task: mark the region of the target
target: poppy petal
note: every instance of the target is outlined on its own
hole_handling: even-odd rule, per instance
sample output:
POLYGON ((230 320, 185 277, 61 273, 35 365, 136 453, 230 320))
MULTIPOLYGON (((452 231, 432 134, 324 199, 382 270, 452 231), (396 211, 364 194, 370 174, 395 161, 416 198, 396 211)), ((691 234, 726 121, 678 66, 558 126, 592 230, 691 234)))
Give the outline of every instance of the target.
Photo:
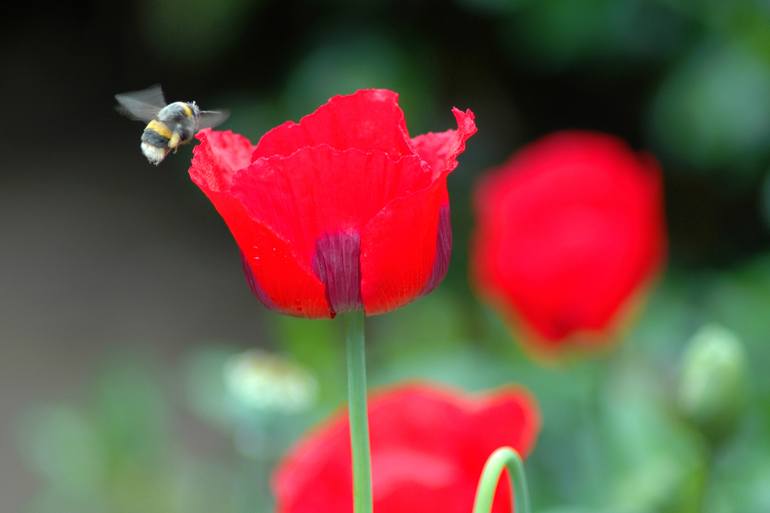
POLYGON ((335 96, 314 112, 302 118, 299 123, 289 121, 271 130, 264 135, 255 148, 252 159, 274 156, 287 156, 302 148, 323 145, 328 145, 338 150, 344 150, 353 148, 365 151, 382 151, 395 157, 413 153, 403 113, 397 102, 398 96, 395 92, 380 89, 359 90, 355 94, 335 96))
POLYGON ((222 192, 228 190, 232 181, 232 176, 239 170, 249 165, 254 147, 247 138, 231 131, 215 131, 208 128, 197 132, 196 137, 200 142, 193 150, 193 160, 189 172, 191 178, 199 187, 216 192, 222 192))
POLYGON ((434 176, 446 175, 457 167, 457 158, 465 149, 466 141, 478 131, 475 122, 475 116, 471 110, 462 111, 453 107, 452 112, 459 128, 438 133, 429 133, 418 136, 412 139, 415 150, 434 172, 434 176))
POLYGON ((437 182, 430 184, 430 174, 419 157, 409 156, 394 160, 383 153, 364 153, 356 149, 340 152, 328 146, 301 149, 288 157, 259 159, 235 177, 232 192, 242 203, 253 219, 258 219, 284 240, 291 241, 302 263, 328 285, 327 294, 335 311, 343 311, 360 305, 359 297, 366 303, 368 290, 366 269, 371 262, 391 258, 386 268, 403 267, 388 275, 378 276, 378 282, 385 287, 373 292, 375 296, 386 296, 394 292, 397 297, 384 300, 389 304, 402 304, 416 297, 423 290, 434 265, 440 202, 445 196, 445 184, 437 182), (345 298, 334 298, 338 291, 331 291, 328 274, 319 275, 318 253, 330 236, 353 232, 360 234, 360 269, 347 264, 344 268, 355 274, 361 289, 351 290, 352 276, 334 275, 335 286, 345 288, 345 298))
POLYGON ((471 442, 479 444, 478 452, 484 454, 490 454, 500 446, 494 440, 509 440, 508 444, 518 449, 523 459, 528 456, 529 452, 534 446, 540 427, 541 422, 535 399, 527 390, 521 387, 505 387, 469 406, 469 410, 473 413, 470 419, 470 424, 465 428, 470 432, 484 432, 485 436, 471 442))
POLYGON ((242 269, 249 288, 258 300, 266 307, 273 310, 281 311, 270 298, 264 290, 263 290, 254 273, 248 258, 241 252, 242 269))
POLYGON ((383 313, 403 305, 420 295, 432 291, 443 279, 448 269, 452 242, 448 195, 443 177, 457 166, 457 157, 464 151, 466 141, 477 131, 472 111, 452 110, 459 128, 443 132, 424 134, 413 139, 414 146, 421 159, 427 164, 435 181, 429 187, 410 196, 401 198, 381 211, 367 226, 363 233, 362 246, 362 295, 367 315, 383 313))
MULTIPOLYGON (((521 389, 504 389, 487 396, 471 396, 446 388, 420 383, 412 383, 374 393, 369 401, 374 509, 381 513, 407 513, 423 511, 441 511, 447 513, 465 513, 471 509, 479 476, 487 458, 496 447, 511 445, 524 456, 530 451, 539 425, 537 406, 521 389)), ((279 466, 274 481, 279 513, 307 513, 319 511, 351 512, 352 508, 349 431, 347 417, 342 414, 311 433, 293 449, 279 466)), ((494 513, 510 513, 510 500, 495 502, 494 513)), ((501 480, 500 498, 510 497, 508 483, 501 480)))
POLYGON ((437 242, 440 238, 439 231, 439 213, 447 193, 445 181, 441 180, 418 192, 395 200, 377 214, 366 226, 362 232, 361 251, 361 294, 367 315, 383 313, 406 304, 418 296, 426 289, 437 284, 440 279, 436 278, 434 283, 429 283, 434 274, 434 267, 437 257, 437 242))
POLYGON ((267 306, 288 314, 312 317, 328 317, 332 315, 330 307, 326 299, 323 283, 310 271, 299 264, 291 246, 279 237, 268 227, 250 216, 240 201, 232 196, 229 189, 239 166, 248 160, 250 152, 248 140, 230 132, 203 131, 197 135, 201 143, 194 148, 194 155, 190 170, 191 179, 199 186, 225 221, 241 250, 244 267, 250 287, 260 301, 267 306))
POLYGON ((525 329, 525 339, 547 352, 577 343, 596 344, 608 341, 624 311, 659 267, 665 255, 665 240, 660 171, 653 158, 640 158, 622 141, 610 135, 586 132, 563 132, 548 136, 524 149, 483 181, 476 196, 479 223, 474 252, 475 271, 480 285, 514 323, 525 329))
POLYGON ((284 239, 290 241, 310 268, 319 237, 352 229, 358 230, 395 198, 405 195, 430 183, 429 173, 417 156, 409 156, 394 160, 381 152, 364 152, 354 149, 341 152, 329 146, 302 148, 289 156, 258 159, 235 176, 232 191, 233 196, 239 198, 252 217, 264 223, 284 239))
POLYGON ((420 295, 426 295, 434 290, 446 276, 451 258, 452 248, 452 243, 451 220, 448 196, 446 201, 439 211, 439 221, 437 229, 436 246, 433 266, 429 277, 420 295))

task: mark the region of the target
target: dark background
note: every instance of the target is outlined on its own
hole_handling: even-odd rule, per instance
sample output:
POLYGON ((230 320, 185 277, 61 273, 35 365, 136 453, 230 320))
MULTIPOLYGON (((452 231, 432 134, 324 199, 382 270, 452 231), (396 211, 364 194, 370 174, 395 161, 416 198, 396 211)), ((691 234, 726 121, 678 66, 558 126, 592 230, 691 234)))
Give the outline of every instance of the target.
MULTIPOLYGON (((395 315, 372 321, 374 380, 379 383, 410 375, 433 376, 473 389, 513 380, 552 390, 528 359, 516 351, 495 317, 477 302, 467 279, 467 244, 473 223, 469 191, 478 177, 527 142, 559 129, 591 129, 617 134, 636 149, 654 153, 664 170, 670 249, 668 271, 640 325, 654 334, 655 343, 636 348, 668 371, 682 344, 700 323, 717 319, 745 338, 768 338, 770 189, 770 6, 761 1, 605 0, 475 0, 390 2, 202 0, 146 2, 29 3, 0 8, 0 91, 4 119, 0 133, 0 497, 3 510, 47 511, 68 497, 85 512, 102 478, 83 454, 58 454, 58 440, 87 440, 83 434, 126 428, 119 413, 111 429, 85 419, 108 417, 118 396, 138 383, 156 382, 168 402, 147 407, 153 389, 128 401, 151 426, 136 444, 158 444, 158 433, 179 433, 222 458, 222 466, 241 477, 242 463, 228 439, 189 412, 180 376, 197 361, 255 345, 291 355, 321 379, 319 404, 295 426, 305 426, 340 403, 340 384, 322 380, 337 359, 334 326, 319 321, 321 335, 300 321, 279 320, 256 305, 242 279, 236 249, 218 215, 188 179, 189 147, 155 169, 139 153, 140 126, 113 111, 113 94, 161 82, 169 100, 195 100, 205 108, 228 107, 233 117, 223 126, 257 139, 267 128, 307 113, 331 96, 368 86, 398 90, 412 135, 452 127, 451 106, 474 109, 479 129, 450 179, 455 251, 448 279, 439 293, 395 315), (501 354, 513 363, 481 379, 457 363, 501 354), (413 359, 401 345, 420 335, 432 340, 413 359), (425 323, 444 322, 449 309, 463 318, 435 335, 425 323), (74 468, 90 468, 75 485, 67 481, 74 468), (670 332, 654 312, 677 317, 670 332), (450 359, 442 367, 430 357, 432 349, 450 359), (301 337, 324 338, 331 341, 301 344, 301 337), (420 371, 422 361, 432 361, 431 371, 420 371)), ((585 507, 601 501, 568 483, 584 470, 552 477, 561 444, 549 445, 545 435, 533 467, 560 484, 533 484, 542 506, 582 500, 585 507)), ((118 491, 141 485, 113 461, 109 481, 116 491, 94 511, 135 511, 118 491)), ((612 373, 603 362, 548 370, 569 382, 575 372, 589 390, 596 377, 612 373)), ((134 461, 137 447, 119 437, 118 448, 118 461, 134 461)), ((152 465, 173 465, 187 457, 174 454, 152 465)), ((540 400, 558 405, 570 400, 556 393, 540 400)), ((766 363, 770 349, 751 356, 766 363)), ((759 467, 767 469, 767 453, 760 452, 759 467)), ((562 440, 558 425, 551 440, 562 440)))

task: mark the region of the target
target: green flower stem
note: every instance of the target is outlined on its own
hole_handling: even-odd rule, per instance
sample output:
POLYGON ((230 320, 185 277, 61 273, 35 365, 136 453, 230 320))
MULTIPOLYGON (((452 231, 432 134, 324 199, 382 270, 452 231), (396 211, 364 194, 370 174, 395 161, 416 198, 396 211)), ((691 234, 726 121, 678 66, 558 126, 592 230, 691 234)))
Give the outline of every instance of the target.
POLYGON ((350 433, 352 456, 354 513, 372 513, 373 509, 371 477, 370 448, 368 428, 366 371, 365 358, 364 312, 352 312, 343 316, 347 350, 348 398, 350 433))
POLYGON ((498 482, 503 469, 507 467, 513 493, 513 502, 515 513, 530 513, 528 492, 523 464, 521 458, 515 450, 509 447, 502 447, 493 452, 485 464, 479 483, 474 504, 473 513, 489 513, 491 510, 498 482))

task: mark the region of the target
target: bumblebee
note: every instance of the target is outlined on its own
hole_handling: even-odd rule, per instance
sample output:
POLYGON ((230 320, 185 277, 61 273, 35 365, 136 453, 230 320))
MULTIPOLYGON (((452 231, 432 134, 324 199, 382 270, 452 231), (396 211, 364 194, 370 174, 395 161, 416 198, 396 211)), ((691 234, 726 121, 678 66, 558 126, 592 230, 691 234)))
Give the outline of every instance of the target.
POLYGON ((194 101, 188 102, 179 101, 167 104, 160 86, 155 85, 147 89, 115 95, 118 105, 117 110, 131 119, 148 122, 141 136, 141 151, 151 164, 158 165, 173 149, 175 153, 179 146, 190 142, 198 130, 215 126, 227 119, 228 113, 223 111, 202 111, 194 101))

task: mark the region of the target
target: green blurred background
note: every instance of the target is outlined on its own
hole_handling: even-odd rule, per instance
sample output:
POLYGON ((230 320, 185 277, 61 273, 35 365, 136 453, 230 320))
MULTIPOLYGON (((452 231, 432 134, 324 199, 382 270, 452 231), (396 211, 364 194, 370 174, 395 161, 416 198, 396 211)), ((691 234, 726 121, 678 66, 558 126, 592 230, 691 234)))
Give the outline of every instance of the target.
POLYGON ((448 278, 437 292, 401 310, 369 321, 370 378, 377 385, 408 378, 431 378, 475 391, 514 381, 529 386, 541 404, 545 427, 527 467, 536 511, 766 513, 770 510, 770 30, 770 4, 761 0, 554 0, 354 1, 146 0, 135 2, 60 2, 7 5, 0 20, 0 90, 4 114, 0 151, 0 501, 2 511, 104 513, 270 512, 269 469, 295 438, 344 402, 343 349, 337 323, 283 318, 259 308, 242 279, 237 250, 220 218, 186 176, 190 148, 154 169, 137 150, 141 126, 117 116, 111 95, 161 82, 170 99, 195 99, 206 108, 227 107, 234 113, 225 126, 255 138, 273 125, 306 114, 330 96, 369 86, 398 90, 412 134, 452 127, 451 106, 474 109, 480 129, 449 180, 456 247, 448 278), (664 169, 670 246, 669 265, 638 321, 613 352, 544 366, 523 354, 496 315, 478 301, 467 278, 467 242, 473 226, 469 190, 483 172, 538 136, 564 127, 610 131, 658 157, 664 169))

